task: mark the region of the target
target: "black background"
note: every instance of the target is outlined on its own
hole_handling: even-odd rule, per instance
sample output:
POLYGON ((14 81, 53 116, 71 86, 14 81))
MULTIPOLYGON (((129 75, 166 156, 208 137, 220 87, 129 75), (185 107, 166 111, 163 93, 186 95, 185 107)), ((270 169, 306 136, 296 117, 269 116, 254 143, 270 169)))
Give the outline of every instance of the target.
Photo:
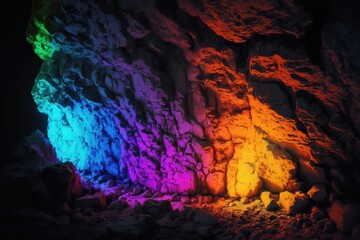
POLYGON ((1 119, 0 123, 1 127, 1 150, 2 154, 1 161, 5 161, 10 159, 12 149, 24 136, 28 135, 34 130, 39 129, 45 133, 46 131, 47 120, 46 116, 38 112, 37 107, 31 95, 31 90, 36 76, 40 68, 42 61, 33 51, 31 46, 26 40, 26 30, 28 22, 30 18, 32 5, 30 0, 23 0, 19 1, 9 1, 1 7, 1 43, 1 66, 0 72, 2 86, 1 95, 1 119))

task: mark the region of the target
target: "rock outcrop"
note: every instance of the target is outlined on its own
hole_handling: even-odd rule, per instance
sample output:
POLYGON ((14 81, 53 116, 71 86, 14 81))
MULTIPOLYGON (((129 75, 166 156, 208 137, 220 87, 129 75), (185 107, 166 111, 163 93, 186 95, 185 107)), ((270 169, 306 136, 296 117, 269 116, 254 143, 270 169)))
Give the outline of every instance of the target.
MULTIPOLYGON (((105 173, 119 179, 129 177, 131 182, 147 187, 155 192, 170 193, 225 195, 236 197, 251 197, 258 194, 261 188, 274 193, 283 193, 300 181, 305 183, 305 193, 313 186, 323 186, 325 196, 316 197, 314 189, 310 191, 314 202, 324 202, 328 194, 345 198, 359 198, 360 174, 359 166, 360 150, 360 91, 358 66, 359 52, 359 23, 350 10, 339 3, 333 4, 340 12, 330 9, 326 19, 313 18, 309 6, 303 6, 297 1, 207 1, 174 0, 168 1, 104 1, 34 0, 32 17, 27 32, 27 39, 34 46, 34 50, 44 61, 35 82, 32 93, 40 112, 48 114, 48 137, 61 161, 71 161, 82 172, 105 173), (308 38, 322 38, 317 43, 321 51, 311 51, 308 38), (318 33, 309 31, 319 25, 318 33)), ((292 188, 291 196, 300 189, 292 188)))

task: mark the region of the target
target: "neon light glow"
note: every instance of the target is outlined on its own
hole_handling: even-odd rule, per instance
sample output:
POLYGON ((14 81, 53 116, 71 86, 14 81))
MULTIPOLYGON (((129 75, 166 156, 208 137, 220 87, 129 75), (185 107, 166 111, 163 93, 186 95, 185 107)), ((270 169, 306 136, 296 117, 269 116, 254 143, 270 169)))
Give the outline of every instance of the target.
MULTIPOLYGON (((355 149, 348 136, 355 142, 356 136, 347 133, 344 129, 356 126, 349 123, 342 125, 329 115, 345 116, 342 105, 347 94, 343 88, 309 60, 305 52, 294 53, 292 48, 284 44, 277 46, 278 52, 270 51, 271 47, 260 41, 248 46, 244 44, 258 34, 285 34, 282 26, 277 25, 279 21, 268 18, 263 22, 263 15, 256 16, 263 23, 253 29, 245 25, 257 23, 253 17, 243 22, 229 15, 238 25, 229 26, 222 12, 217 14, 217 7, 206 0, 204 13, 185 1, 177 1, 188 18, 198 15, 201 26, 210 32, 201 33, 196 29, 183 29, 182 25, 165 15, 154 6, 141 8, 142 17, 129 13, 105 11, 94 1, 64 1, 41 7, 40 1, 35 7, 27 41, 34 45, 34 50, 44 62, 35 83, 32 93, 40 111, 48 115, 48 136, 62 161, 72 161, 78 169, 90 172, 105 172, 117 177, 129 177, 132 183, 165 193, 197 194, 202 193, 216 196, 253 197, 263 190, 278 193, 289 190, 289 183, 305 180, 310 184, 325 182, 324 159, 332 157, 348 160, 352 158, 344 146, 355 149), (56 15, 50 24, 46 19, 50 13, 56 15), (214 36, 214 41, 207 39, 207 35, 214 36), (75 15, 76 11, 87 14, 75 15), (243 50, 251 45, 249 52, 243 50)), ((235 9, 244 15, 243 7, 256 12, 251 1, 243 5, 238 4, 235 9)), ((293 33, 299 38, 298 29, 287 29, 286 34, 293 33)), ((135 7, 129 3, 122 9, 135 7)), ((289 24, 288 28, 299 24, 289 24)))

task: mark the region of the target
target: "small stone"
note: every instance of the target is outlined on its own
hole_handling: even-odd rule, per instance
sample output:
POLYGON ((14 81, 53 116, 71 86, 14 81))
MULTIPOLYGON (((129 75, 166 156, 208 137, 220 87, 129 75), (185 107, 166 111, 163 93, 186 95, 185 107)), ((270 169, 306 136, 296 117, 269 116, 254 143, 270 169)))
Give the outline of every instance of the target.
POLYGON ((299 192, 297 192, 294 194, 290 192, 286 191, 280 193, 279 200, 280 204, 285 210, 286 211, 290 213, 294 213, 299 212, 303 210, 307 207, 309 203, 309 199, 307 195, 303 193, 299 192))
POLYGON ((183 204, 187 204, 191 203, 190 198, 187 196, 181 196, 181 198, 180 202, 183 204))
POLYGON ((321 203, 322 202, 327 198, 327 194, 326 187, 324 184, 315 184, 307 193, 312 200, 317 203, 321 203))
POLYGON ((264 205, 266 210, 271 211, 277 210, 279 207, 279 206, 275 200, 271 198, 271 193, 269 191, 265 191, 261 193, 260 198, 264 205))
POLYGON ((240 203, 244 204, 248 204, 249 202, 249 198, 245 197, 243 197, 240 199, 240 203))
POLYGON ((153 193, 151 189, 149 189, 145 191, 142 195, 142 197, 147 198, 149 198, 153 197, 154 194, 153 193))
POLYGON ((137 187, 134 187, 133 191, 133 195, 136 196, 140 195, 143 191, 143 188, 139 186, 135 186, 137 187))
POLYGON ((163 194, 161 192, 157 192, 151 197, 154 198, 159 198, 163 197, 163 194))

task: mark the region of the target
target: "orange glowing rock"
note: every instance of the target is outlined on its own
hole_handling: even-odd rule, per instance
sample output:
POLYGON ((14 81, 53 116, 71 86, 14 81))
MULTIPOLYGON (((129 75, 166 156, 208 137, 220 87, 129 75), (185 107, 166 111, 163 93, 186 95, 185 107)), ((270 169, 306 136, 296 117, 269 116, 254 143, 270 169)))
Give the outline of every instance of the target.
POLYGON ((236 179, 236 191, 239 196, 248 196, 259 190, 260 182, 264 183, 267 189, 273 192, 280 192, 285 190, 288 183, 295 175, 296 167, 295 163, 291 160, 291 156, 284 150, 266 140, 266 134, 251 126, 248 130, 248 137, 242 147, 238 149, 238 155, 233 157, 238 157, 238 165, 236 179), (246 191, 244 191, 245 186, 253 188, 246 191))
POLYGON ((251 197, 257 195, 259 191, 262 186, 262 181, 259 177, 254 167, 251 163, 247 162, 241 162, 240 160, 238 167, 237 177, 236 190, 237 195, 243 197, 251 197))
POLYGON ((249 100, 251 107, 251 111, 252 123, 267 134, 267 138, 273 142, 278 144, 284 148, 289 150, 299 156, 309 159, 313 159, 311 152, 311 147, 310 145, 311 141, 305 133, 298 130, 296 126, 296 122, 292 119, 288 119, 282 116, 272 109, 267 105, 263 103, 253 95, 249 95, 249 100))
POLYGON ((206 178, 206 182, 209 192, 213 195, 221 195, 225 193, 226 188, 225 173, 223 172, 218 171, 209 173, 206 178))
POLYGON ((323 184, 317 184, 313 186, 307 193, 312 200, 318 203, 320 203, 324 201, 327 197, 327 195, 326 186, 323 184))
POLYGON ((277 210, 279 207, 278 202, 277 204, 276 200, 271 197, 271 192, 267 191, 265 191, 260 194, 260 198, 264 205, 266 210, 271 211, 277 210))
POLYGON ((307 207, 309 203, 309 199, 307 195, 303 193, 299 192, 293 193, 286 191, 280 193, 279 197, 279 201, 282 208, 286 211, 290 213, 294 213, 299 212, 303 210, 307 207))
POLYGON ((263 154, 263 157, 259 159, 259 161, 257 164, 257 170, 260 176, 263 180, 266 188, 272 192, 280 192, 285 190, 288 183, 290 179, 294 177, 296 171, 296 167, 295 163, 291 160, 291 156, 284 150, 279 148, 275 145, 264 140, 263 139, 263 144, 259 146, 264 147, 259 152, 263 154))

